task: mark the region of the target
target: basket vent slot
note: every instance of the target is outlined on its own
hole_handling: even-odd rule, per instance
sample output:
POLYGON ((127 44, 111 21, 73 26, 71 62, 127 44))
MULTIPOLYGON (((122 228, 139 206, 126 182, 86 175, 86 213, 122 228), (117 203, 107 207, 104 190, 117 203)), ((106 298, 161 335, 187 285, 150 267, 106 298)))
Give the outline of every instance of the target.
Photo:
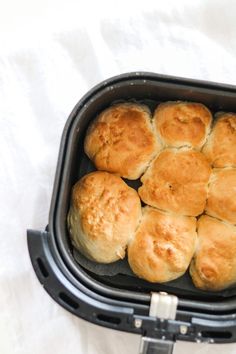
POLYGON ((46 268, 44 263, 43 262, 41 258, 37 258, 37 260, 36 260, 38 265, 38 269, 39 268, 41 273, 44 278, 45 278, 49 277, 49 273, 46 268))
POLYGON ((223 332, 224 331, 202 331, 201 333, 202 337, 206 338, 219 339, 230 339, 232 337, 232 333, 227 331, 223 332))
POLYGON ((98 320, 102 322, 107 322, 107 323, 119 325, 121 323, 121 319, 117 317, 105 315, 103 314, 98 314, 97 317, 98 320))
POLYGON ((60 292, 59 295, 59 297, 61 301, 72 309, 75 310, 79 308, 79 304, 75 301, 69 296, 65 293, 64 292, 60 292))

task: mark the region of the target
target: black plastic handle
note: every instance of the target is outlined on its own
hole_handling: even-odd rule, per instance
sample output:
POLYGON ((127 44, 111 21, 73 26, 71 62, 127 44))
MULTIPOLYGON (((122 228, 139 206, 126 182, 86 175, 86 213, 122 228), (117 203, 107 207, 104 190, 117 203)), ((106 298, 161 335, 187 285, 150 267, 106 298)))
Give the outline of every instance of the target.
POLYGON ((127 306, 123 306, 119 303, 112 305, 104 298, 97 294, 93 294, 94 296, 90 296, 89 290, 81 283, 78 282, 78 286, 76 286, 70 281, 67 273, 63 271, 62 264, 58 263, 59 256, 55 254, 54 247, 50 239, 50 234, 47 232, 28 230, 27 233, 28 248, 32 264, 36 274, 40 282, 48 293, 56 302, 75 315, 88 321, 96 324, 102 326, 129 332, 133 332, 141 334, 141 329, 134 328, 133 323, 133 309, 127 306))
MULTIPOLYGON (((28 248, 31 261, 35 272, 40 282, 48 293, 55 301, 68 310, 74 314, 78 316, 78 311, 80 307, 78 300, 78 296, 75 296, 75 290, 73 286, 64 275, 55 260, 53 256, 52 248, 50 244, 50 235, 48 232, 44 232, 32 230, 27 230, 27 236, 28 248)), ((78 294, 80 298, 83 298, 82 294, 78 294)))

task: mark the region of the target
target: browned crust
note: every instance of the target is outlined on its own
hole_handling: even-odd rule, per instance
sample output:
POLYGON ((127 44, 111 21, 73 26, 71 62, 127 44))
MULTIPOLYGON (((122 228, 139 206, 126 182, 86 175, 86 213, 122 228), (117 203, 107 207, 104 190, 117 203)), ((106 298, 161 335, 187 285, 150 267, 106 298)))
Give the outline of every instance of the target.
POLYGON ((122 103, 110 107, 102 112, 91 124, 87 132, 84 144, 84 148, 87 155, 94 163, 98 170, 104 170, 132 180, 139 178, 146 169, 149 163, 155 156, 162 146, 158 141, 154 134, 151 119, 151 115, 147 106, 130 103, 122 103))
POLYGON ((196 219, 193 217, 189 217, 166 213, 160 211, 154 208, 146 206, 143 210, 143 215, 139 226, 134 237, 128 247, 128 260, 131 268, 136 275, 151 282, 166 282, 180 277, 187 269, 195 250, 196 240, 196 219))

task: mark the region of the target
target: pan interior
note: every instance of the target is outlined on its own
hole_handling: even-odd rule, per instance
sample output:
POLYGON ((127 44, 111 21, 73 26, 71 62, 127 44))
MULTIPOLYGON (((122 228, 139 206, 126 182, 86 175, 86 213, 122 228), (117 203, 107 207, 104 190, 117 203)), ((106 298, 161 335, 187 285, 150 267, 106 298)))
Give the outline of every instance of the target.
MULTIPOLYGON (((176 281, 164 284, 153 284, 131 275, 124 274, 108 275, 101 275, 95 270, 87 269, 79 264, 77 256, 77 262, 74 257, 73 248, 71 244, 67 229, 66 220, 69 207, 72 186, 83 176, 88 173, 95 170, 95 167, 85 154, 83 147, 83 143, 87 127, 92 120, 104 109, 110 105, 117 102, 127 101, 143 103, 149 106, 152 112, 160 102, 177 100, 197 102, 203 103, 211 110, 212 114, 219 111, 236 111, 235 103, 236 94, 231 91, 223 90, 219 87, 197 86, 188 83, 172 82, 147 79, 137 78, 122 80, 106 86, 90 96, 90 97, 74 115, 73 123, 68 131, 64 152, 63 170, 61 172, 61 179, 57 202, 55 225, 56 233, 56 239, 61 253, 68 266, 73 269, 75 276, 79 277, 81 270, 91 279, 103 285, 111 287, 115 289, 133 291, 143 293, 149 293, 152 291, 168 291, 184 298, 209 301, 218 301, 224 298, 236 295, 236 288, 228 289, 224 291, 216 293, 205 292, 195 289, 188 274, 176 281)), ((125 180, 132 187, 137 189, 140 184, 140 180, 132 181, 125 180)))

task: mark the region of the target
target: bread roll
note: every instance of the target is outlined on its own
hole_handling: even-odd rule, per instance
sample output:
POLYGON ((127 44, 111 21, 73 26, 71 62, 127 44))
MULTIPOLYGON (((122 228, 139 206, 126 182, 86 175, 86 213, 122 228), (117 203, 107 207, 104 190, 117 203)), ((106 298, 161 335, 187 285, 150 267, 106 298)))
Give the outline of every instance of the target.
POLYGON ((163 210, 180 214, 192 216, 196 216, 202 213, 205 207, 207 195, 207 186, 211 171, 210 166, 205 156, 199 152, 183 148, 181 149, 167 149, 160 153, 154 160, 151 165, 141 179, 142 185, 138 191, 141 198, 145 203, 163 210))
POLYGON ((206 212, 207 214, 218 218, 236 225, 236 169, 228 168, 230 169, 215 169, 212 174, 210 180, 208 196, 206 207, 206 212))
POLYGON ((131 180, 138 179, 146 169, 149 163, 155 156, 160 149, 160 144, 154 136, 150 112, 147 106, 131 103, 122 103, 110 107, 101 113, 89 127, 86 136, 84 146, 85 152, 94 163, 97 169, 107 171, 131 180))
POLYGON ((205 290, 217 291, 222 290, 236 283, 236 227, 222 222, 221 221, 211 217, 203 215, 198 221, 198 245, 190 267, 190 274, 196 287, 205 290))
POLYGON ((216 121, 208 140, 203 148, 203 152, 207 157, 212 166, 220 168, 225 167, 236 167, 236 113, 226 113, 224 114, 218 114, 216 121))
POLYGON ((210 129, 212 118, 211 112, 203 105, 199 103, 183 102, 171 102, 161 103, 157 108, 154 114, 154 122, 157 133, 165 147, 177 147, 186 146, 197 149, 200 149, 205 142, 210 129))
POLYGON ((126 248, 128 243, 133 237, 141 216, 141 207, 140 200, 136 191, 128 186, 122 179, 109 173, 96 171, 85 176, 77 182, 73 188, 71 205, 68 216, 68 228, 74 246, 83 254, 88 258, 94 261, 102 263, 109 263, 124 258, 126 248))
POLYGON ((193 217, 189 217, 161 212, 154 208, 146 206, 143 210, 141 222, 136 232, 135 236, 130 243, 128 247, 128 260, 131 268, 136 275, 151 282, 167 282, 177 278, 184 274, 188 267, 195 250, 196 240, 197 236, 196 231, 196 219, 193 217))

